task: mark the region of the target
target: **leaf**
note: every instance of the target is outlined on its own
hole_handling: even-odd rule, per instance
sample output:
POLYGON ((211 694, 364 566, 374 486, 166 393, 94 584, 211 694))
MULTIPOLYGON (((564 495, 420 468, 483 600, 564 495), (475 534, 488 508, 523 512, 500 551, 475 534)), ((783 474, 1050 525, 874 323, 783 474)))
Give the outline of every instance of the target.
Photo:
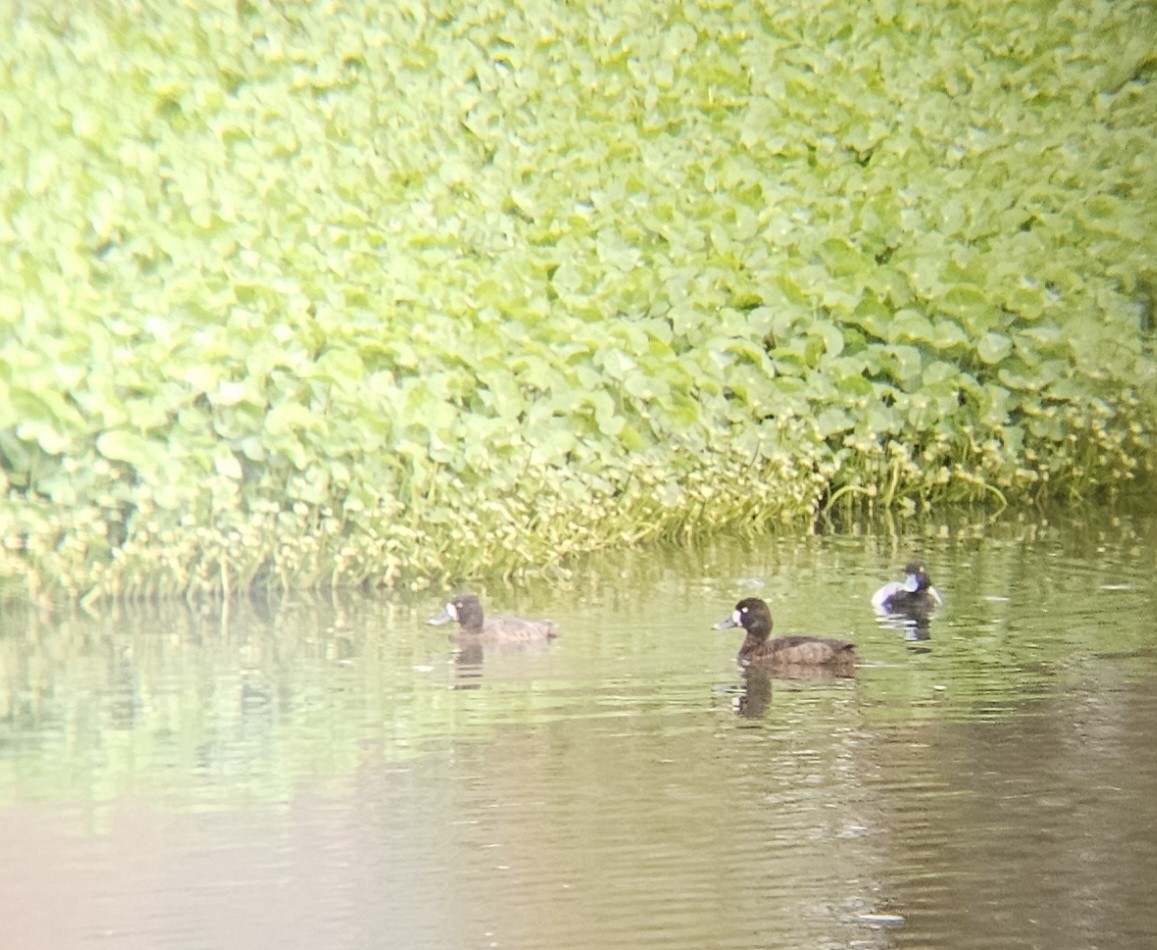
POLYGON ((956 322, 945 318, 938 318, 934 323, 930 341, 939 349, 943 350, 963 347, 970 344, 970 338, 956 322))
POLYGON ((34 419, 20 422, 15 429, 18 437, 26 441, 36 443, 42 450, 50 455, 56 455, 66 452, 71 444, 70 438, 59 431, 55 425, 46 421, 34 419))
POLYGON ((341 348, 329 348, 319 357, 316 364, 316 375, 331 382, 348 391, 356 391, 365 375, 365 365, 356 350, 341 348))
POLYGON ((895 313, 888 327, 890 338, 897 341, 928 342, 933 342, 935 338, 935 332, 931 321, 920 312, 909 308, 904 308, 895 313))
POLYGON ((820 436, 826 439, 833 435, 852 429, 854 425, 852 418, 845 410, 833 407, 822 410, 815 419, 815 426, 820 436))
POLYGON ((819 250, 819 254, 831 274, 835 276, 857 276, 866 269, 866 262, 862 253, 845 239, 832 238, 824 241, 819 250))
POLYGON ((304 431, 321 432, 325 427, 324 419, 303 405, 293 402, 282 402, 272 407, 264 419, 264 430, 271 435, 279 435, 304 431))
POLYGON ((874 434, 893 433, 900 431, 901 421, 900 416, 895 409, 878 402, 874 402, 868 405, 866 420, 868 431, 874 434))
POLYGON ((844 336, 838 327, 828 321, 817 321, 813 326, 813 331, 817 332, 823 339, 825 354, 830 358, 838 357, 843 352, 845 344, 844 336))
POLYGON ((121 429, 101 433, 96 440, 96 448, 104 458, 113 461, 126 463, 135 468, 145 468, 152 459, 156 451, 155 445, 147 439, 132 431, 121 429))
POLYGON ((946 385, 948 389, 955 391, 960 372, 955 364, 944 361, 934 361, 929 363, 924 367, 922 375, 922 388, 926 390, 946 385))
POLYGON ((530 438, 532 463, 538 465, 554 464, 562 459, 575 448, 577 441, 575 434, 569 427, 557 424, 547 426, 530 438))
POLYGON ((627 354, 618 348, 602 350, 596 357, 596 361, 611 379, 621 380, 636 369, 637 363, 627 354))
POLYGON ((235 455, 223 444, 214 451, 214 467, 218 474, 235 481, 241 481, 243 477, 243 470, 235 455))
POLYGON ((983 362, 990 364, 999 363, 1008 356, 1012 348, 1011 340, 1005 335, 992 332, 987 332, 977 344, 977 354, 983 362))
POLYGON ((902 382, 914 379, 921 372, 922 362, 920 351, 915 347, 903 345, 889 345, 883 349, 888 363, 895 378, 902 382))
POLYGON ((246 398, 248 391, 248 386, 245 382, 235 381, 222 381, 215 392, 209 393, 209 399, 214 405, 227 407, 236 405, 246 398))
POLYGON ((975 327, 989 320, 995 309, 991 300, 981 288, 967 284, 954 284, 936 299, 937 308, 953 316, 961 318, 966 326, 975 327))

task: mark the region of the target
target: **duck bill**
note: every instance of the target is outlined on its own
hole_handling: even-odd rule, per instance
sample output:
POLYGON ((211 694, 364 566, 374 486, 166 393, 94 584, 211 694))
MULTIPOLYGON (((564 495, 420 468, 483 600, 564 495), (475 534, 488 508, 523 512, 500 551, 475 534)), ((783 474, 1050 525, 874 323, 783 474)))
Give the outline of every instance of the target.
POLYGON ((723 630, 738 627, 739 625, 734 619, 733 617, 729 617, 713 625, 713 630, 723 630))
POLYGON ((427 625, 438 626, 448 623, 455 620, 447 606, 440 614, 435 617, 431 618, 426 621, 427 625))

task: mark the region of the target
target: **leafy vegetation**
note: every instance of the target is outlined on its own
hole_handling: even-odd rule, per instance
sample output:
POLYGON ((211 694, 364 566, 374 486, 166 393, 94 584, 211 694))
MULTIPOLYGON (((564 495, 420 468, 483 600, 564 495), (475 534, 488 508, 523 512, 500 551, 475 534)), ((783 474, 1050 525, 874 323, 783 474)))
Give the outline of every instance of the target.
POLYGON ((1154 7, 1135 2, 786 4, 621 2, 575 7, 539 0, 474 3, 109 3, 74 8, 28 2, 0 25, 0 241, 7 265, 0 271, 0 573, 28 591, 98 596, 227 591, 252 584, 386 583, 551 565, 566 555, 656 537, 808 519, 825 506, 1090 497, 1153 481, 1157 396, 1154 350, 1154 7))

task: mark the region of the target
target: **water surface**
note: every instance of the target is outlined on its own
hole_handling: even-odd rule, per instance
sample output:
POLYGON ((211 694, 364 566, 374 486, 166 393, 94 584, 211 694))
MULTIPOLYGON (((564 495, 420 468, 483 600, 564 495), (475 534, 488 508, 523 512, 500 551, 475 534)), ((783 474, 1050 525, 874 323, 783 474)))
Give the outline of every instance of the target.
POLYGON ((98 615, 8 606, 0 623, 0 945, 28 948, 603 947, 1152 947, 1157 927, 1151 882, 1157 869, 1157 579, 1157 518, 1089 515, 1054 522, 1012 516, 749 542, 722 539, 691 549, 648 549, 605 556, 578 568, 566 583, 482 589, 489 607, 554 619, 565 633, 545 650, 464 657, 425 619, 439 611, 447 592, 254 599, 202 610, 174 604, 115 608, 98 615), (710 629, 742 596, 767 597, 780 631, 853 637, 864 662, 853 679, 744 680, 732 661, 740 636, 710 629), (915 552, 923 556, 947 603, 924 632, 881 624, 867 598, 915 552))

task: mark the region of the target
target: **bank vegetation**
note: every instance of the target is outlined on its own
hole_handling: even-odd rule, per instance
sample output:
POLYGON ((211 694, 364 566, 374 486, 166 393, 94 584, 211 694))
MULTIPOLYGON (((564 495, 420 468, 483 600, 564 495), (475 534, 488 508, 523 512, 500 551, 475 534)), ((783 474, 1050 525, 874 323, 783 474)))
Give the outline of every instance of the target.
POLYGON ((0 528, 0 578, 9 595, 94 597, 228 594, 254 585, 393 584, 552 568, 573 554, 708 531, 808 525, 823 510, 870 505, 910 512, 958 501, 998 505, 1101 498, 1154 487, 1157 374, 1154 352, 1155 8, 1148 2, 689 2, 398 2, 108 2, 88 4, 22 3, 0 26, 0 528))

